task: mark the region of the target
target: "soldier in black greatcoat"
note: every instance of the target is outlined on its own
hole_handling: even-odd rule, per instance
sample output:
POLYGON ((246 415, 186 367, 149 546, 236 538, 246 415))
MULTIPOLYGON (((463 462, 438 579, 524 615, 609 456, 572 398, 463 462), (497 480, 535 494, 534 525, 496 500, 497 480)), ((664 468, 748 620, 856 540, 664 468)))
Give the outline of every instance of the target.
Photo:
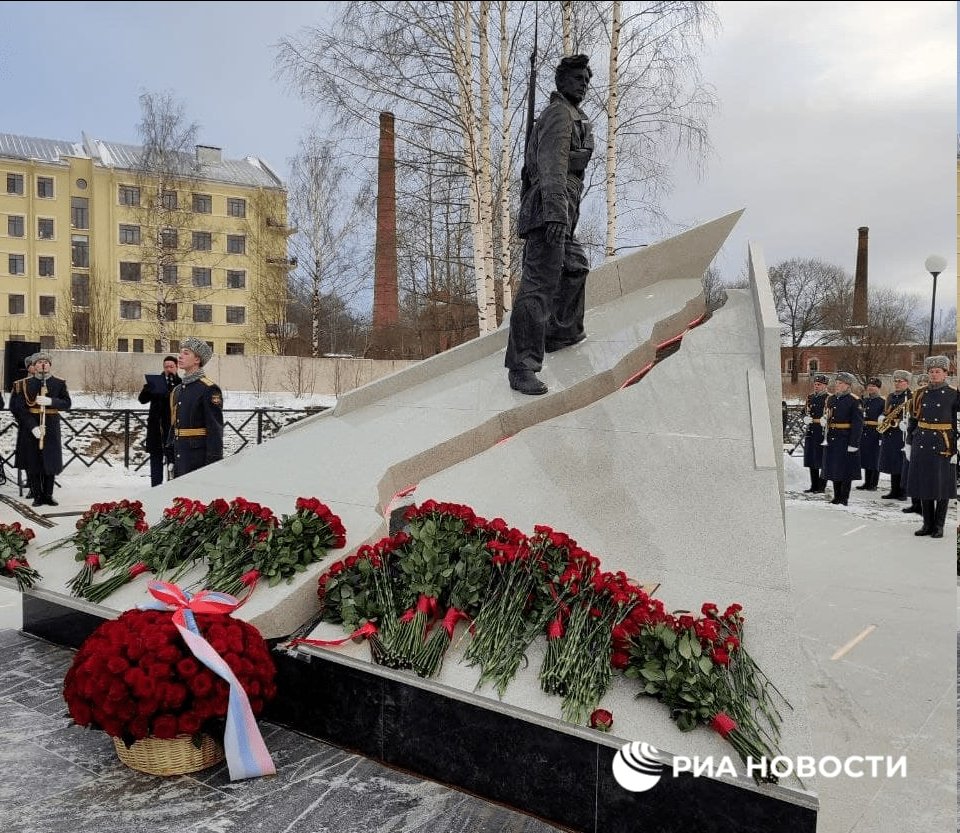
POLYGON ((11 397, 10 408, 23 432, 26 428, 28 439, 24 447, 28 477, 34 497, 32 506, 44 505, 57 506, 58 502, 53 497, 55 477, 63 468, 60 422, 59 413, 71 410, 72 404, 65 380, 52 376, 50 371, 51 357, 47 352, 35 353, 35 377, 23 379, 23 383, 11 397))
POLYGON ((811 485, 809 489, 804 489, 804 493, 824 493, 826 486, 826 480, 820 476, 823 460, 823 448, 824 428, 822 423, 827 397, 828 376, 817 373, 814 377, 814 390, 807 398, 803 422, 806 426, 804 441, 804 466, 810 470, 811 485))
POLYGON ((860 444, 860 461, 863 471, 864 479, 862 485, 855 487, 859 490, 876 491, 879 480, 880 441, 881 436, 878 430, 885 407, 885 401, 879 392, 882 386, 881 380, 875 377, 868 380, 861 402, 864 416, 864 428, 860 444))
POLYGON ((924 361, 929 380, 927 387, 917 391, 913 398, 907 436, 907 452, 910 462, 907 488, 908 494, 920 500, 924 525, 914 535, 942 538, 949 501, 957 496, 956 470, 957 456, 957 419, 960 408, 960 391, 946 383, 950 360, 945 356, 931 356, 924 361))
POLYGON ((544 354, 578 343, 585 338, 583 325, 586 280, 590 265, 582 245, 575 236, 584 186, 584 172, 595 148, 591 124, 579 106, 586 93, 592 73, 585 55, 564 56, 555 72, 556 90, 534 126, 524 154, 528 183, 524 182, 518 218, 518 235, 525 240, 521 282, 511 313, 505 363, 511 388, 527 395, 545 394, 548 388, 535 374, 541 370, 544 354))
POLYGON ((880 471, 890 475, 891 483, 889 492, 881 496, 882 499, 904 500, 906 495, 901 478, 904 459, 903 451, 905 434, 900 428, 900 422, 906 423, 906 414, 911 396, 910 388, 911 374, 904 370, 894 370, 893 375, 894 391, 887 396, 882 423, 884 430, 881 436, 880 461, 880 471))
MULTIPOLYGON (((26 471, 27 467, 28 452, 27 448, 32 439, 30 431, 32 424, 25 425, 17 418, 17 434, 14 458, 14 465, 16 469, 26 471)), ((14 381, 11 390, 10 406, 12 407, 14 394, 23 393, 20 389, 27 378, 32 378, 35 373, 35 353, 24 358, 24 364, 26 376, 14 381)), ((30 481, 28 476, 27 481, 28 486, 27 499, 31 500, 35 498, 30 481)))
POLYGON ((223 399, 221 389, 211 380, 205 376, 202 368, 212 356, 212 350, 208 344, 200 339, 191 337, 182 342, 178 357, 178 365, 183 374, 182 380, 171 395, 171 437, 174 459, 174 477, 179 477, 223 458, 223 399))
POLYGON ((159 486, 163 481, 163 471, 171 425, 171 394, 180 381, 178 372, 178 362, 175 357, 167 355, 162 362, 163 374, 149 377, 138 397, 140 403, 149 405, 146 440, 144 445, 150 456, 151 476, 151 486, 159 486))
POLYGON ((852 373, 839 372, 835 380, 835 393, 828 398, 826 409, 828 418, 827 439, 823 463, 823 477, 832 481, 834 494, 831 504, 848 505, 852 481, 861 479, 859 448, 863 429, 863 413, 859 399, 849 391, 856 379, 852 373))

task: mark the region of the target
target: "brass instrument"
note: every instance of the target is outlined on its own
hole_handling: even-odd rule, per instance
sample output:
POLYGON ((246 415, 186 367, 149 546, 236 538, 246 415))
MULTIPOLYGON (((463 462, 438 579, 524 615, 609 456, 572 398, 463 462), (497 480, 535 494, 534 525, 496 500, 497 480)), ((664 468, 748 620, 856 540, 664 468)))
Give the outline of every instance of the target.
POLYGON ((903 401, 888 413, 884 415, 883 419, 877 429, 878 433, 883 434, 895 427, 900 427, 901 417, 905 417, 908 415, 907 408, 910 397, 905 397, 903 401))
POLYGON ((824 436, 821 446, 828 446, 828 431, 829 421, 832 414, 832 409, 829 407, 830 397, 828 396, 824 404, 824 408, 823 415, 820 420, 821 425, 823 426, 824 436))
MULTIPOLYGON (((44 446, 46 427, 46 406, 41 403, 40 408, 40 434, 38 442, 40 451, 42 451, 44 446)), ((40 395, 46 398, 47 394, 46 380, 42 378, 41 382, 40 395)))

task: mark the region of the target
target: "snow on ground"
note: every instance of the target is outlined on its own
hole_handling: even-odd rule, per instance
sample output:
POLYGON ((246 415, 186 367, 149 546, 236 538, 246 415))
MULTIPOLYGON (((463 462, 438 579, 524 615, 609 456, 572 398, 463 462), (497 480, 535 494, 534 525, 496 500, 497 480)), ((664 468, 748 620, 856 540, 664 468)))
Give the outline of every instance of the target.
MULTIPOLYGON (((324 407, 333 407, 336 403, 336 396, 325 394, 315 394, 298 398, 288 393, 266 392, 259 394, 254 392, 229 390, 224 393, 224 408, 228 410, 244 410, 262 408, 273 408, 296 409, 324 407)), ((137 394, 118 393, 111 395, 71 392, 72 408, 77 409, 137 409, 146 410, 148 406, 137 402, 137 394)))

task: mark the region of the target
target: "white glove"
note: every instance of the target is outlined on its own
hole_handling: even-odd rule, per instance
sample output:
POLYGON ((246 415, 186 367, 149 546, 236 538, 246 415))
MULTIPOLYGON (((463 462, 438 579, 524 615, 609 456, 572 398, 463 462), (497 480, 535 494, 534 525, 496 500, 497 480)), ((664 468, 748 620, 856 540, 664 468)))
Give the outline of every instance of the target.
POLYGON ((958 457, 955 453, 949 460, 948 462, 951 464, 956 465, 958 461, 958 457))
POLYGON ((40 426, 36 426, 32 428, 32 433, 35 438, 39 439, 42 435, 42 430, 40 426))
POLYGON ((43 395, 38 395, 35 400, 36 404, 39 405, 48 407, 52 405, 52 400, 50 397, 43 395))
POLYGON ((847 450, 850 454, 851 453, 858 451, 858 447, 848 446, 847 450))
POLYGON ((905 456, 908 461, 910 460, 911 450, 911 449, 910 445, 905 445, 903 450, 905 456))
POLYGON ((809 426, 812 422, 812 418, 808 415, 803 416, 803 423, 805 426, 809 426))

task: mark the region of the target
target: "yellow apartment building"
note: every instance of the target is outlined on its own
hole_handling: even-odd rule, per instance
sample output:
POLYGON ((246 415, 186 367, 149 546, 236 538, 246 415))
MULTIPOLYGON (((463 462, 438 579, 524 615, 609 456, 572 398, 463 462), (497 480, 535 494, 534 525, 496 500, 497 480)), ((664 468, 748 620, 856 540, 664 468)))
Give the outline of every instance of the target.
POLYGON ((192 334, 209 342, 217 355, 271 354, 277 328, 283 326, 287 274, 292 265, 287 256, 286 190, 280 178, 260 158, 224 159, 219 148, 200 146, 161 168, 141 163, 142 148, 82 136, 79 142, 42 139, 0 133, 0 341, 36 341, 47 349, 80 348, 126 352, 176 352, 180 340, 192 334))

